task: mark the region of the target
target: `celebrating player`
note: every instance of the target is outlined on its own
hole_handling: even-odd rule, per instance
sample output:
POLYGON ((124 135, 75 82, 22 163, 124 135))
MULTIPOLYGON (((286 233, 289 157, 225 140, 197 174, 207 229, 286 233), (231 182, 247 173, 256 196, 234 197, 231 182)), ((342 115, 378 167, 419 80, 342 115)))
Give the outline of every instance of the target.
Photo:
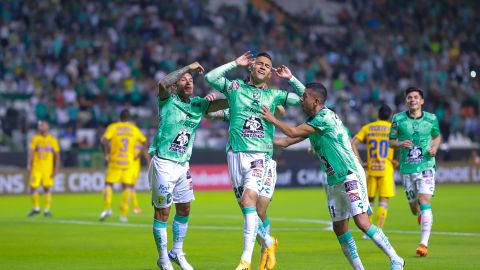
POLYGON ((189 172, 189 161, 191 156, 196 130, 204 114, 227 108, 229 103, 224 99, 211 102, 205 99, 197 97, 192 97, 194 88, 193 78, 190 72, 203 72, 203 66, 196 62, 169 74, 160 81, 158 87, 158 102, 160 123, 155 137, 149 149, 150 153, 154 154, 149 169, 149 180, 151 184, 152 198, 154 209, 153 234, 159 256, 157 263, 161 270, 174 270, 170 260, 178 264, 182 270, 194 269, 187 261, 183 249, 183 242, 187 232, 190 209, 190 203, 194 198, 192 182, 189 172), (167 253, 167 223, 172 202, 176 208, 176 213, 173 224, 173 248, 167 253))
POLYGON ((296 127, 291 127, 281 122, 272 115, 268 107, 263 106, 263 113, 266 120, 271 122, 290 138, 276 139, 274 144, 285 147, 308 138, 327 175, 327 184, 326 188, 329 212, 333 223, 333 228, 341 246, 343 252, 354 269, 364 269, 358 253, 355 242, 348 228, 349 217, 353 217, 356 226, 369 236, 382 251, 386 253, 391 262, 391 269, 403 269, 404 261, 397 254, 382 230, 370 223, 367 213, 369 206, 366 191, 365 174, 361 165, 353 152, 346 129, 338 116, 324 105, 327 95, 326 87, 319 83, 311 83, 306 85, 305 91, 302 97, 302 105, 304 110, 310 117, 307 122, 296 127))
POLYGON ((133 170, 132 170, 136 156, 136 145, 141 144, 143 148, 147 139, 141 132, 130 120, 130 112, 125 108, 120 114, 120 121, 109 125, 106 130, 102 138, 102 143, 104 147, 105 159, 108 163, 105 181, 105 186, 103 190, 104 209, 99 218, 101 222, 112 214, 111 206, 112 202, 113 192, 112 188, 115 183, 121 182, 123 190, 120 211, 120 221, 127 222, 127 218, 132 190, 134 186, 133 170))
POLYGON ((38 189, 41 184, 43 186, 44 194, 44 217, 51 217, 52 215, 50 211, 52 199, 51 189, 54 184, 54 178, 58 171, 60 164, 60 150, 58 140, 53 135, 49 133, 49 123, 43 119, 38 122, 38 129, 39 133, 32 138, 29 150, 27 164, 27 169, 29 173, 30 181, 30 190, 32 195, 32 199, 34 207, 28 214, 29 217, 40 213, 40 206, 38 189))
MULTIPOLYGON (((394 172, 393 160, 394 150, 389 147, 388 141, 391 124, 389 121, 392 115, 392 110, 388 105, 384 104, 378 109, 378 120, 363 126, 351 141, 353 150, 362 164, 362 166, 367 168, 367 188, 370 205, 374 205, 375 197, 378 192, 379 200, 377 211, 377 219, 376 226, 382 230, 386 219, 388 211, 388 200, 395 195, 395 185, 393 176, 394 172), (364 163, 359 155, 358 146, 361 142, 366 142, 367 146, 367 163, 364 163)), ((370 220, 372 223, 373 216, 370 216, 370 220)))
POLYGON ((431 231, 433 221, 432 206, 431 200, 434 193, 435 185, 435 156, 440 145, 441 139, 438 120, 435 115, 421 110, 424 102, 424 95, 421 89, 414 87, 410 87, 405 90, 406 103, 408 111, 398 113, 393 116, 390 134, 390 145, 394 148, 400 148, 400 173, 405 189, 406 194, 412 213, 419 216, 421 224, 421 240, 416 252, 418 255, 423 257, 428 255, 428 243, 431 231))
POLYGON ((299 95, 282 90, 268 88, 267 84, 274 70, 278 76, 287 80, 298 91, 303 91, 304 86, 295 78, 287 67, 282 66, 273 70, 271 56, 266 53, 259 53, 255 59, 250 52, 246 52, 235 60, 219 67, 206 74, 205 79, 213 88, 225 94, 229 102, 230 109, 229 148, 227 153, 228 167, 235 195, 244 215, 244 247, 240 262, 235 270, 245 270, 250 269, 251 260, 257 233, 258 231, 262 241, 262 245, 266 246, 265 253, 267 259, 265 265, 260 265, 260 269, 273 269, 276 262, 275 254, 277 246, 277 240, 266 232, 264 226, 257 213, 257 201, 263 185, 263 178, 266 171, 266 166, 271 158, 273 149, 274 126, 260 117, 261 104, 267 104, 272 111, 279 105, 299 105, 299 95), (226 73, 238 67, 248 67, 250 74, 249 80, 245 81, 238 79, 230 81, 225 77, 226 73))

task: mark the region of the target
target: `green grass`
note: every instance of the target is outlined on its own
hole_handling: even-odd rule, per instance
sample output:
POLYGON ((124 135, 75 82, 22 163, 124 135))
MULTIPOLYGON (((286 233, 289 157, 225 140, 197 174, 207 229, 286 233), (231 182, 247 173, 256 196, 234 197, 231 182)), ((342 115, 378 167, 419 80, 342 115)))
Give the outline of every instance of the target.
MULTIPOLYGON (((29 196, 0 196, 0 269, 156 269, 156 251, 152 235, 152 211, 147 193, 140 193, 139 198, 144 212, 140 215, 131 215, 128 224, 118 223, 118 210, 108 222, 101 223, 96 220, 102 209, 101 194, 66 195, 53 194, 53 218, 45 218, 41 215, 30 218, 24 216, 32 208, 29 196)), ((480 269, 480 219, 478 211, 480 185, 438 185, 433 202, 434 222, 428 257, 422 259, 414 255, 420 236, 416 217, 411 215, 402 189, 398 189, 398 195, 391 200, 388 217, 384 230, 398 253, 406 259, 406 269, 480 269), (454 232, 471 234, 454 236, 454 232)), ((351 269, 342 253, 334 233, 325 229, 329 220, 323 189, 277 190, 269 211, 272 221, 272 234, 279 238, 278 263, 277 269, 333 269, 351 269)), ((188 259, 196 269, 222 270, 235 268, 242 250, 242 234, 243 220, 232 192, 199 192, 193 205, 185 247, 188 259)), ((371 241, 361 240, 361 233, 354 229, 354 234, 365 269, 390 269, 387 258, 371 241)), ((259 249, 256 245, 252 267, 256 269, 259 256, 259 249)), ((119 203, 119 194, 115 194, 114 205, 119 203)), ((169 227, 169 247, 171 244, 171 231, 169 227)))

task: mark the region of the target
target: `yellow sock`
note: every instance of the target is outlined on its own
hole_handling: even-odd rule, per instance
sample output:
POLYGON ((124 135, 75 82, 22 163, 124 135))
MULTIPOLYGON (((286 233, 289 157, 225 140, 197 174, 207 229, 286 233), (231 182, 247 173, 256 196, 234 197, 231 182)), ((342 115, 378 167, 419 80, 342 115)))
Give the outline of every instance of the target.
POLYGON ((34 207, 34 209, 39 209, 40 207, 39 197, 39 193, 38 192, 34 192, 32 195, 32 199, 34 207))
POLYGON ((111 209, 112 199, 112 187, 110 186, 106 186, 103 190, 104 207, 104 211, 105 210, 111 209))
POLYGON ((127 188, 123 191, 122 196, 120 208, 120 215, 126 217, 128 214, 130 201, 131 195, 131 190, 128 188, 127 188))
POLYGON ((379 203, 379 205, 377 208, 377 222, 376 226, 381 229, 382 229, 384 224, 387 217, 388 212, 388 208, 387 204, 381 203, 379 203))
POLYGON ((131 193, 131 197, 132 203, 134 208, 139 208, 138 199, 137 201, 137 196, 136 192, 132 190, 131 193))
POLYGON ((44 194, 44 207, 45 209, 43 210, 48 212, 50 210, 52 201, 52 193, 50 192, 48 192, 44 194))

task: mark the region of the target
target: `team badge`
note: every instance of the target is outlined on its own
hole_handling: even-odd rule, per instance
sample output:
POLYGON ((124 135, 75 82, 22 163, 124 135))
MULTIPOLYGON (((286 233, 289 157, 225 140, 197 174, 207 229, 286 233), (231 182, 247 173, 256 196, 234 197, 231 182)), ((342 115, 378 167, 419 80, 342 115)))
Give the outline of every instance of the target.
POLYGON ((241 137, 252 138, 264 138, 265 134, 264 133, 264 129, 260 118, 254 115, 250 115, 245 121, 242 130, 241 137))
POLYGON ((188 145, 190 138, 191 135, 187 129, 182 129, 177 135, 175 139, 172 143, 169 148, 170 151, 173 151, 182 154, 184 154, 188 145))

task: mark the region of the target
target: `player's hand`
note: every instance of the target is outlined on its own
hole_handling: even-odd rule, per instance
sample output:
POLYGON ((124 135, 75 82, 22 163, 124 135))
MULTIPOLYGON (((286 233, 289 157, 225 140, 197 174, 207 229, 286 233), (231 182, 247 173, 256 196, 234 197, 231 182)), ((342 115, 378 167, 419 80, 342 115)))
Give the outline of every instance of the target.
POLYGON ((438 149, 433 147, 429 149, 428 152, 432 158, 433 157, 436 156, 437 151, 438 149))
POLYGON ((285 79, 290 80, 293 76, 289 68, 284 65, 279 66, 281 67, 275 68, 271 68, 275 71, 276 75, 280 77, 285 79))
POLYGON ((271 122, 273 122, 275 118, 273 114, 272 114, 267 106, 263 105, 262 104, 261 112, 263 115, 262 117, 268 121, 271 122))
POLYGON ((397 147, 402 148, 411 148, 412 144, 412 140, 403 140, 405 141, 401 141, 397 142, 397 147))
POLYGON ((211 93, 212 94, 209 94, 203 98, 211 102, 215 100, 216 98, 215 94, 211 93))
POLYGON ((235 60, 236 65, 240 67, 245 67, 250 65, 254 63, 255 59, 254 57, 253 59, 253 54, 249 51, 247 51, 235 60))
POLYGON ((189 71, 192 72, 197 72, 201 74, 204 72, 204 68, 197 62, 195 62, 189 65, 189 71))

